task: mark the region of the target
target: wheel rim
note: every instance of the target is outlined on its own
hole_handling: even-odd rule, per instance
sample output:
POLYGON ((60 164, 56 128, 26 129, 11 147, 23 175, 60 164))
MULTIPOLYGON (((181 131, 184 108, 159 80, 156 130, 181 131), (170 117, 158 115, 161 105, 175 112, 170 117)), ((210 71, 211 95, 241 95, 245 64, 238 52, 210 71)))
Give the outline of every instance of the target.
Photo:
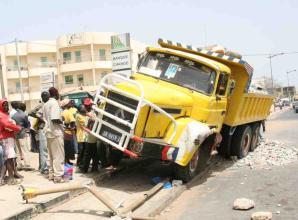
POLYGON ((250 145, 250 135, 248 134, 246 134, 244 138, 243 149, 243 156, 246 156, 248 154, 250 145))
POLYGON ((193 156, 190 162, 189 169, 191 173, 194 173, 196 171, 198 163, 199 156, 198 153, 198 149, 193 156))

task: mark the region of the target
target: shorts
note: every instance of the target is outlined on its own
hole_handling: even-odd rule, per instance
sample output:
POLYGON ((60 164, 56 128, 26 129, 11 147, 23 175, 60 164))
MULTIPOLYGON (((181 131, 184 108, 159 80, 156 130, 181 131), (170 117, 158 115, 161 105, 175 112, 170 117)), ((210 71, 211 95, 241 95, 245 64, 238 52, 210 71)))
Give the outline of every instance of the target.
POLYGON ((16 158, 15 145, 15 139, 13 138, 6 138, 8 139, 4 139, 3 138, 2 143, 4 154, 4 160, 16 158))

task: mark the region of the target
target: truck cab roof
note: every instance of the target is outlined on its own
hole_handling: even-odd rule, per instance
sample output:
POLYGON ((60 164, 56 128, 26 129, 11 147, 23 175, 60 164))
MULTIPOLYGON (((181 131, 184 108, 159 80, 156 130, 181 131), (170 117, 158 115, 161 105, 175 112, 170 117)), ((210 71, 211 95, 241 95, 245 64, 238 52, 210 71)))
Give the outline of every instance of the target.
POLYGON ((189 59, 201 63, 214 69, 218 71, 223 72, 230 74, 231 72, 230 68, 227 66, 221 63, 214 60, 209 59, 198 55, 185 52, 178 50, 167 48, 161 48, 151 47, 147 47, 147 51, 150 52, 159 52, 171 54, 189 59))

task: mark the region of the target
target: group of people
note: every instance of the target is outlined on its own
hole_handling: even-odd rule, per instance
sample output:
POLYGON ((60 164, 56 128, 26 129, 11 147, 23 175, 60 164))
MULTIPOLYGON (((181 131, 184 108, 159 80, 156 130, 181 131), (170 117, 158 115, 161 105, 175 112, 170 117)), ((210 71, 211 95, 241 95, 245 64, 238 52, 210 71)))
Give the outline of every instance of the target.
POLYGON ((38 149, 39 155, 39 171, 48 177, 48 179, 57 183, 62 183, 68 180, 64 179, 65 164, 76 165, 78 172, 87 173, 89 169, 91 160, 92 160, 91 172, 98 171, 98 167, 100 159, 100 155, 98 151, 97 138, 87 132, 85 126, 87 125, 88 119, 92 114, 92 109, 93 101, 89 98, 85 98, 80 106, 74 107, 74 101, 67 98, 60 100, 59 93, 56 88, 52 87, 48 90, 41 93, 41 97, 42 103, 26 115, 26 104, 19 102, 11 102, 11 110, 9 111, 8 100, 0 100, 0 184, 19 184, 23 177, 17 171, 21 169, 26 170, 32 170, 30 162, 26 156, 30 150, 38 149), (8 178, 5 174, 8 173, 8 178))
POLYGON ((28 134, 30 130, 30 123, 28 117, 25 113, 26 109, 26 105, 24 103, 16 102, 11 102, 12 109, 13 110, 9 111, 9 105, 7 100, 0 100, 0 185, 5 184, 5 180, 9 185, 12 185, 20 183, 23 176, 18 173, 18 170, 33 170, 30 166, 30 161, 28 155, 30 144, 30 138, 28 134), (5 178, 7 172, 8 174, 7 180, 5 178))

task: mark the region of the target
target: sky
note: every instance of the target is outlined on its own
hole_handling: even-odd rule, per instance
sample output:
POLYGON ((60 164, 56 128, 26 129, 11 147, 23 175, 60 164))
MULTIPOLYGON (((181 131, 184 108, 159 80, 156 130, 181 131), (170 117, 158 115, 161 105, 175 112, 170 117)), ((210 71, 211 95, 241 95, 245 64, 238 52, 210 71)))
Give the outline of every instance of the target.
POLYGON ((162 38, 196 46, 219 44, 231 50, 239 52, 244 55, 244 59, 254 67, 255 71, 254 76, 259 77, 265 76, 270 77, 270 68, 268 56, 262 54, 291 53, 272 58, 272 67, 274 80, 287 87, 287 72, 297 69, 297 71, 289 73, 289 84, 298 88, 298 1, 276 0, 263 0, 235 1, 229 0, 223 1, 207 0, 174 0, 170 1, 158 0, 127 0, 123 1, 119 0, 44 0, 40 1, 36 0, 0 0, 0 44, 7 43, 17 38, 24 41, 39 40, 54 40, 60 35, 89 31, 125 33, 130 32, 133 38, 146 44, 157 45, 157 39, 162 38))

